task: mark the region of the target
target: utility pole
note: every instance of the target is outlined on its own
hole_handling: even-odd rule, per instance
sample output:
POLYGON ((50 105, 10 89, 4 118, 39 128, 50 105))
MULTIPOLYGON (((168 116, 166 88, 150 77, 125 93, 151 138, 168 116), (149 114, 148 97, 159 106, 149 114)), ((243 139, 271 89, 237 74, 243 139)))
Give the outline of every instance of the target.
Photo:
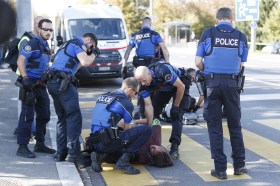
POLYGON ((153 20, 153 0, 150 0, 149 3, 150 6, 149 13, 150 18, 153 20))
POLYGON ((26 31, 32 31, 32 5, 31 0, 17 0, 17 37, 21 37, 22 34, 26 31))

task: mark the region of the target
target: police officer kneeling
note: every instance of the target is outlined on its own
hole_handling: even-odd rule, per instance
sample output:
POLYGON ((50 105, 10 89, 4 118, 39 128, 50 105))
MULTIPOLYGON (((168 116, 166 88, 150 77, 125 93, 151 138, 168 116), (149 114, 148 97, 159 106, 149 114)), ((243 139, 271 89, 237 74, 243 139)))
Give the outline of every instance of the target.
MULTIPOLYGON (((91 134, 89 139, 92 144, 94 152, 91 153, 92 164, 91 167, 96 172, 101 172, 102 168, 101 165, 104 159, 105 153, 111 155, 117 152, 123 152, 122 156, 118 160, 116 164, 116 168, 122 170, 128 174, 139 174, 140 170, 136 169, 129 163, 134 153, 138 151, 149 139, 152 133, 151 127, 146 125, 132 128, 130 128, 132 119, 132 114, 134 107, 130 100, 139 92, 139 82, 133 77, 125 79, 122 84, 122 87, 110 93, 104 94, 98 97, 95 108, 93 109, 92 122, 91 134), (116 125, 122 118, 124 121, 124 129, 120 130, 116 125)), ((148 113, 152 113, 152 107, 150 98, 145 98, 149 105, 146 105, 147 109, 151 109, 148 113)), ((152 121, 152 114, 148 117, 148 121, 152 121)))

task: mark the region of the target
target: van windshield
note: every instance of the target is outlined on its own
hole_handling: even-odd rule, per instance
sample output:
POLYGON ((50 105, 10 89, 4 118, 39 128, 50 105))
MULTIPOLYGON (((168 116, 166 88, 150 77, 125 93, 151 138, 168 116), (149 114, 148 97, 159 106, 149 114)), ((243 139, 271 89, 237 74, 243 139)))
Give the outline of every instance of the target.
POLYGON ((124 27, 123 23, 121 19, 103 18, 94 19, 88 18, 90 19, 75 19, 69 20, 69 24, 70 36, 71 38, 76 37, 82 36, 84 33, 88 33, 90 32, 95 34, 99 41, 100 40, 122 40, 126 38, 124 27))

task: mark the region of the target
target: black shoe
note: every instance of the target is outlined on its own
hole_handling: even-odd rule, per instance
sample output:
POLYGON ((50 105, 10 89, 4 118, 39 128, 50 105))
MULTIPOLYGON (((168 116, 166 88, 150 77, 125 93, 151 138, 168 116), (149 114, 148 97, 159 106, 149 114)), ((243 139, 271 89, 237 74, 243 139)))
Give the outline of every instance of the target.
POLYGON ((65 161, 66 157, 67 157, 67 153, 55 153, 54 156, 54 158, 56 162, 60 162, 65 161))
POLYGON ((248 172, 247 168, 245 166, 238 168, 234 169, 234 175, 242 175, 248 172))
POLYGON ((179 159, 180 157, 178 150, 180 149, 178 149, 179 145, 173 142, 171 145, 170 152, 169 153, 173 160, 179 159))
POLYGON ((26 158, 35 158, 35 154, 28 149, 27 145, 19 145, 19 147, 16 154, 19 156, 25 157, 26 158))
POLYGON ((116 164, 116 166, 115 164, 116 169, 123 170, 125 173, 133 175, 135 174, 139 174, 140 172, 141 171, 135 168, 129 163, 131 158, 132 154, 126 153, 124 153, 119 159, 116 164))
POLYGON ((46 146, 45 145, 43 142, 39 142, 37 141, 35 146, 34 148, 34 152, 38 152, 50 154, 53 154, 57 151, 46 146))
POLYGON ((91 165, 91 160, 87 158, 84 158, 81 154, 75 157, 75 156, 68 155, 65 160, 69 162, 73 163, 80 169, 87 167, 91 165))
POLYGON ((214 169, 211 170, 211 175, 219 179, 227 179, 227 175, 226 171, 218 172, 214 169))
POLYGON ((101 166, 102 164, 104 155, 101 153, 96 152, 92 152, 91 155, 91 159, 92 163, 91 164, 91 168, 96 172, 102 172, 103 170, 102 166, 101 166))

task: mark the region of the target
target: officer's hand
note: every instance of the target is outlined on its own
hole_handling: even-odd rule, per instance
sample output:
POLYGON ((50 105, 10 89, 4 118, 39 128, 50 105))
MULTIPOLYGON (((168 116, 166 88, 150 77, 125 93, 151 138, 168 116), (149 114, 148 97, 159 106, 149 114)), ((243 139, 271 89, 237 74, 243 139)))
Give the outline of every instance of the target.
POLYGON ((177 106, 172 106, 170 113, 171 118, 174 122, 174 120, 178 120, 180 116, 180 108, 177 106))
POLYGON ((197 104, 192 111, 195 112, 200 108, 199 104, 198 106, 197 104))
POLYGON ((122 72, 121 72, 123 79, 126 79, 128 76, 127 70, 127 66, 125 66, 122 68, 122 72))
POLYGON ((98 47, 96 46, 92 48, 92 53, 97 57, 99 54, 100 56, 100 51, 98 47))
POLYGON ((22 81, 22 85, 24 89, 30 90, 31 89, 33 85, 33 81, 27 76, 23 77, 22 81))

